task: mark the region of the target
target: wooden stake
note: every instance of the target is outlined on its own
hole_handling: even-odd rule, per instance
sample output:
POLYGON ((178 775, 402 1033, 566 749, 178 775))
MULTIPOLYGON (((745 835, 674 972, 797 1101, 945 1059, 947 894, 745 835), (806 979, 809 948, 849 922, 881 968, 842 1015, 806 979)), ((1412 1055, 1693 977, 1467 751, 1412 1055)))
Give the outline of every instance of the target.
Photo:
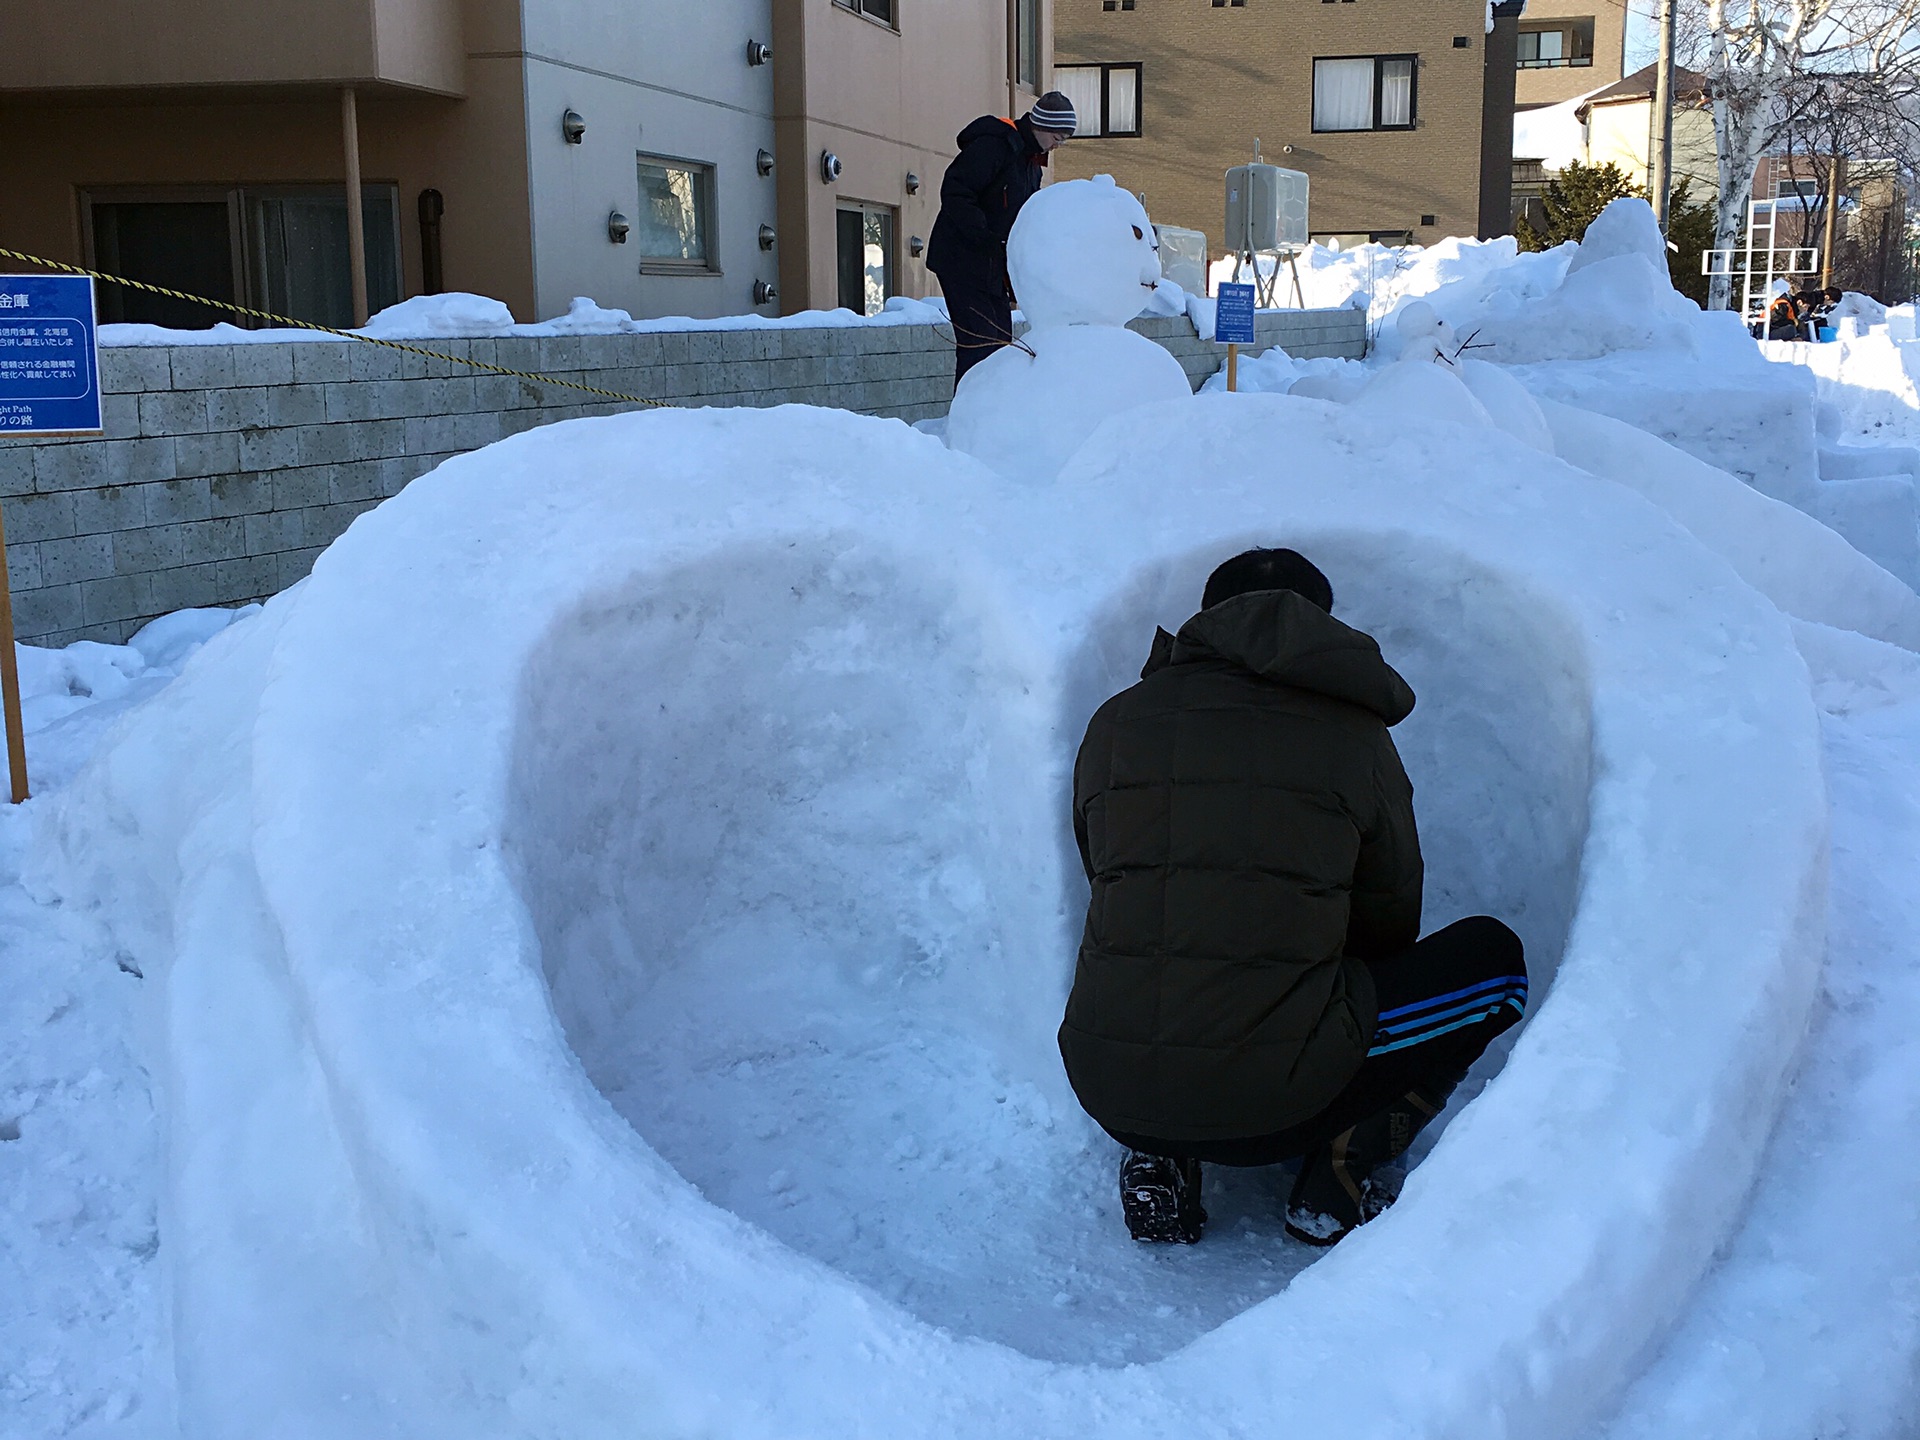
POLYGON ((10 584, 7 565, 3 510, 0 510, 0 706, 4 711, 4 717, 12 802, 18 804, 29 798, 29 789, 10 584))
POLYGON ((1239 345, 1230 343, 1228 347, 1227 360, 1227 388, 1229 392, 1237 392, 1237 361, 1239 345))

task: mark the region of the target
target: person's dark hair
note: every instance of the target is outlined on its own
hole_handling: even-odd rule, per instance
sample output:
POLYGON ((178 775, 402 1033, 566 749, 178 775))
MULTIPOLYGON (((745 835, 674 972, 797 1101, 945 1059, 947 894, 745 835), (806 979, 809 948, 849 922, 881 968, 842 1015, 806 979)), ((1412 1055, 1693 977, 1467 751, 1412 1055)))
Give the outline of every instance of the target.
POLYGON ((1837 303, 1844 299, 1844 293, 1838 286, 1828 286, 1824 292, 1825 299, 1837 303))
POLYGON ((1223 563, 1212 572, 1205 586, 1202 604, 1203 610, 1246 593, 1275 590, 1289 590, 1299 594, 1329 614, 1333 604, 1333 595, 1329 581, 1319 569, 1297 552, 1284 548, 1256 548, 1239 554, 1223 563))

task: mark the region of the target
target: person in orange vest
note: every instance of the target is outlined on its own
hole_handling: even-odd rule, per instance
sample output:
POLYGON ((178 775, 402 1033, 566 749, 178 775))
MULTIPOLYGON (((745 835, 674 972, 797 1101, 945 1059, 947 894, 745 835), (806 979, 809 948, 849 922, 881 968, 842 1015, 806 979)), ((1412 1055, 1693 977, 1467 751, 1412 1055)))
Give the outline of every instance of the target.
POLYGON ((1768 340, 1803 340, 1802 318, 1788 282, 1783 279, 1774 281, 1766 317, 1765 333, 1768 340))
POLYGON ((1007 237, 1022 206, 1040 188, 1050 153, 1074 133, 1078 120, 1069 97, 1050 90, 1018 121, 986 115, 973 121, 957 135, 958 154, 946 170, 941 191, 941 208, 930 236, 927 263, 940 282, 956 341, 956 385, 972 366, 1012 340, 1012 302, 1006 255, 1007 237))

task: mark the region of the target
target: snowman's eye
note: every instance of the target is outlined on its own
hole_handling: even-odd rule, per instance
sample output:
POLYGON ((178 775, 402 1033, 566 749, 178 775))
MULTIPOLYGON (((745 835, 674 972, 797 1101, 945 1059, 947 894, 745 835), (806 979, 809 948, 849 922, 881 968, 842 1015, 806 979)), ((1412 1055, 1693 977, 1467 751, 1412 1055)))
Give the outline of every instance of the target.
POLYGON ((1144 239, 1144 234, 1140 227, 1134 225, 1132 230, 1136 240, 1144 239))

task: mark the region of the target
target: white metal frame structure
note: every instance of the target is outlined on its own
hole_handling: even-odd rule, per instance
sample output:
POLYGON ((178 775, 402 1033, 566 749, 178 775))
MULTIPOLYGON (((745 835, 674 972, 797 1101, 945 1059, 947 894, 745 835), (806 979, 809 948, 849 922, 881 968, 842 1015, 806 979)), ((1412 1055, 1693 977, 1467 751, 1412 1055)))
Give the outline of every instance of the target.
POLYGON ((1782 247, 1777 244, 1778 201, 1750 201, 1746 248, 1707 250, 1702 255, 1702 275, 1740 276, 1743 282, 1742 317, 1750 322, 1764 315, 1773 284, 1777 278, 1818 273, 1821 267, 1818 247, 1782 247))

